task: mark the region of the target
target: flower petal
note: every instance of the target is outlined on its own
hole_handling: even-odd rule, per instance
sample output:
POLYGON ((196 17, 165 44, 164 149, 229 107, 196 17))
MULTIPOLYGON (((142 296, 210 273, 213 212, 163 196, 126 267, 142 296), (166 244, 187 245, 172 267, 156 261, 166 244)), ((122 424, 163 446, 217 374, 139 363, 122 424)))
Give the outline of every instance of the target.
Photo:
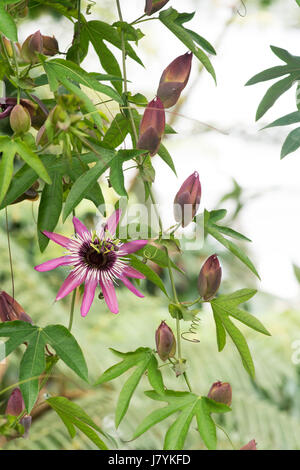
POLYGON ((145 278, 144 274, 141 273, 135 269, 130 266, 126 266, 123 271, 124 274, 129 277, 141 279, 145 279, 145 278))
POLYGON ((72 271, 65 280, 60 289, 56 297, 56 301, 61 299, 67 295, 73 290, 77 287, 83 282, 84 282, 85 277, 75 275, 72 271))
POLYGON ((98 283, 97 280, 90 280, 85 283, 85 287, 84 292, 83 299, 81 307, 81 314, 84 318, 85 317, 89 311, 89 310, 94 299, 95 293, 96 288, 98 283))
POLYGON ((103 281, 101 280, 99 281, 102 291, 103 295, 108 307, 112 313, 118 313, 119 311, 115 290, 113 282, 111 280, 107 280, 103 281))
POLYGON ((113 237, 115 235, 116 229, 120 219, 122 211, 121 209, 117 209, 108 219, 105 228, 113 237))
POLYGON ((137 296, 143 298, 144 296, 125 276, 122 276, 120 279, 128 289, 132 292, 137 296))
POLYGON ((71 239, 68 238, 59 234, 53 233, 54 232, 43 231, 42 233, 50 239, 56 243, 64 247, 67 247, 71 239))
POLYGON ((132 253, 144 247, 148 242, 147 240, 134 240, 136 241, 131 241, 122 245, 118 253, 120 256, 132 253))
POLYGON ((51 270, 56 268, 59 266, 71 264, 71 259, 73 259, 69 256, 62 256, 64 257, 55 258, 51 260, 45 262, 39 265, 35 266, 35 268, 34 269, 40 272, 43 272, 51 270))
POLYGON ((73 217, 72 221, 76 232, 78 235, 83 236, 85 232, 90 233, 86 226, 77 218, 75 217, 73 217))

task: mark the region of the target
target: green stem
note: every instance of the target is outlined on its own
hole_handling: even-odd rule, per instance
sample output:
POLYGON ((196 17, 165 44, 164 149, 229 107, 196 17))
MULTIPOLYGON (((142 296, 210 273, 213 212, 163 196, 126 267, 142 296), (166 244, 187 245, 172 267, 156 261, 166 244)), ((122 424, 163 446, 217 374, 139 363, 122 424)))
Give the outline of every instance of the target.
MULTIPOLYGON (((10 41, 13 53, 13 57, 15 68, 15 72, 16 74, 18 80, 19 78, 19 71, 17 59, 16 53, 15 46, 13 42, 14 41, 10 41)), ((17 90, 17 104, 20 104, 20 88, 18 85, 17 90)))
POLYGON ((236 450, 236 449, 232 441, 227 432, 223 427, 216 423, 215 422, 216 427, 220 429, 225 435, 230 443, 234 450, 236 450))
POLYGON ((75 305, 76 293, 77 289, 74 289, 72 296, 70 312, 69 323, 68 330, 71 331, 72 325, 73 324, 74 310, 75 305))
POLYGON ((12 298, 14 299, 15 290, 14 285, 14 277, 13 266, 11 250, 10 238, 8 220, 8 212, 7 207, 5 207, 5 211, 6 229, 7 237, 8 249, 9 259, 11 276, 12 290, 12 298))
POLYGON ((78 49, 77 52, 77 62, 79 66, 80 64, 80 41, 81 23, 81 0, 77 0, 77 17, 78 21, 77 38, 78 49))
POLYGON ((132 22, 131 21, 130 25, 134 25, 135 24, 145 17, 147 15, 145 14, 142 15, 132 22))
MULTIPOLYGON (((127 101, 128 92, 127 83, 126 59, 126 52, 125 43, 124 32, 125 31, 121 30, 121 35, 122 57, 123 78, 124 88, 124 93, 126 101, 125 105, 128 106, 128 112, 131 125, 134 138, 133 146, 136 147, 136 144, 138 140, 138 137, 134 120, 131 107, 127 101)), ((123 22, 123 18, 120 4, 120 0, 116 0, 117 7, 119 19, 122 23, 123 22)))

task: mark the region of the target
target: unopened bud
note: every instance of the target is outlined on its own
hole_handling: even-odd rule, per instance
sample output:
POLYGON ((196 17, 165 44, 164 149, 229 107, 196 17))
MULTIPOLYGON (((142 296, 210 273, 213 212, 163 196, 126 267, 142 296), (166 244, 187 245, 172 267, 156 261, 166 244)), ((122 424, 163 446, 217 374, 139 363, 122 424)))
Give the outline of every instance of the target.
POLYGON ((187 178, 182 185, 176 195, 174 201, 174 216, 176 221, 181 223, 182 227, 187 226, 193 219, 197 212, 200 203, 201 195, 201 186, 198 173, 195 172, 187 178))
POLYGON ((206 301, 210 300, 214 297, 218 290, 221 282, 222 271, 217 255, 213 254, 205 262, 202 267, 198 279, 198 290, 202 298, 206 301))
POLYGON ((43 54, 48 56, 52 56, 58 53, 59 51, 58 43, 54 36, 53 37, 47 36, 43 36, 40 31, 36 31, 35 33, 28 36, 24 42, 21 49, 21 53, 24 59, 29 62, 34 63, 38 62, 37 54, 43 54))
POLYGON ((4 291, 0 291, 0 321, 5 322, 10 321, 14 321, 18 320, 33 323, 31 318, 25 313, 23 307, 14 299, 8 294, 4 291))
POLYGON ((21 104, 17 104, 12 110, 10 114, 10 125, 12 129, 16 134, 20 134, 25 133, 30 129, 31 125, 31 120, 29 111, 23 106, 21 104))
POLYGON ((145 9, 145 13, 149 16, 158 11, 164 6, 168 3, 169 0, 146 0, 145 9))
MULTIPOLYGON (((8 55, 8 56, 12 58, 13 56, 13 48, 11 43, 10 40, 9 40, 5 37, 1 38, 3 39, 3 44, 5 48, 6 52, 8 55)), ((2 50, 2 47, 1 48, 2 50)))
POLYGON ((19 388, 15 388, 12 392, 10 396, 6 407, 5 414, 11 415, 14 416, 18 416, 24 411, 25 407, 24 401, 21 392, 19 388))
POLYGON ((255 440, 254 439, 250 441, 245 445, 240 448, 240 450, 257 450, 257 444, 255 440))
POLYGON ((232 402, 232 389, 230 384, 226 382, 223 383, 219 381, 218 381, 214 383, 213 384, 210 389, 207 396, 211 399, 219 403, 222 403, 228 405, 226 406, 230 406, 232 402))
POLYGON ((51 56, 58 54, 59 50, 58 42, 57 41, 55 37, 46 36, 42 36, 43 40, 43 48, 42 52, 44 55, 51 56))
POLYGON ((38 199, 39 198, 39 194, 37 191, 37 190, 39 187, 39 183, 37 180, 33 185, 20 196, 10 204, 15 204, 21 202, 25 200, 34 201, 38 199))
POLYGON ((140 126, 139 139, 137 144, 137 148, 142 149, 148 150, 151 156, 155 155, 159 148, 161 139, 163 135, 165 127, 165 117, 164 106, 159 98, 156 98, 149 102, 145 110, 140 126))
POLYGON ((174 356, 176 352, 176 342, 175 337, 170 327, 163 321, 162 321, 160 325, 156 331, 155 337, 157 352, 161 360, 165 361, 169 358, 174 356))
POLYGON ((157 92, 157 95, 161 100, 165 108, 168 108, 176 104, 179 98, 182 91, 185 87, 188 81, 191 69, 192 53, 189 52, 185 54, 178 57, 170 63, 168 67, 164 71, 161 77, 159 85, 157 92))

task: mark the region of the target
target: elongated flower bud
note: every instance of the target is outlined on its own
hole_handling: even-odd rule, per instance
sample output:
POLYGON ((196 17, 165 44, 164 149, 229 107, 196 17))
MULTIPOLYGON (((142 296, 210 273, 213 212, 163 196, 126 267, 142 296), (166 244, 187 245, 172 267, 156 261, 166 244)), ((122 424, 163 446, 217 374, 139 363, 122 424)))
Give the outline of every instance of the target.
POLYGON ((16 134, 20 134, 25 133, 30 129, 31 125, 31 120, 29 111, 24 107, 20 104, 17 104, 12 110, 10 114, 10 125, 12 129, 16 134))
POLYGON ((230 384, 226 382, 223 383, 219 381, 218 381, 214 383, 213 384, 210 389, 207 396, 211 399, 217 402, 227 404, 225 405, 230 406, 232 402, 232 389, 230 384))
POLYGON ((4 291, 0 291, 0 321, 4 322, 17 320, 24 321, 31 323, 33 323, 31 318, 25 313, 23 307, 14 299, 8 294, 4 291))
MULTIPOLYGON (((19 388, 15 388, 12 392, 10 396, 6 407, 5 414, 14 416, 18 416, 25 410, 25 406, 23 398, 21 392, 19 388)), ((20 423, 24 428, 24 432, 23 437, 26 438, 28 437, 30 426, 31 426, 32 418, 31 416, 27 414, 21 418, 20 423)))
POLYGON ((165 5, 167 4, 169 0, 146 0, 145 9, 145 13, 149 16, 158 11, 165 5))
POLYGON ((176 342, 175 337, 170 327, 163 321, 162 321, 160 325, 156 331, 155 338, 157 351, 159 356, 161 360, 166 361, 170 357, 174 357, 176 350, 176 342))
POLYGON ((21 202, 25 200, 35 201, 36 200, 39 198, 39 194, 37 191, 37 190, 39 187, 39 183, 37 180, 33 185, 20 196, 10 204, 15 204, 21 202))
POLYGON ((213 254, 205 262, 202 267, 198 279, 198 290, 202 298, 207 301, 212 299, 218 291, 221 281, 222 271, 217 255, 213 254))
POLYGON ((240 448, 240 450, 257 450, 257 445, 254 439, 250 441, 245 445, 240 448))
POLYGON ((192 220, 196 214, 200 203, 201 195, 201 186, 198 173, 195 172, 187 178, 181 186, 175 197, 174 202, 174 216, 176 221, 181 223, 182 227, 187 226, 192 220))
POLYGON ((189 52, 185 54, 178 57, 170 63, 168 67, 164 71, 161 77, 159 85, 157 92, 157 95, 161 100, 165 108, 168 108, 176 104, 179 98, 182 91, 185 87, 188 81, 191 69, 192 53, 189 52))
POLYGON ((18 416, 24 411, 25 407, 24 401, 21 392, 19 388, 14 388, 9 398, 6 408, 5 414, 8 414, 14 416, 18 416))
POLYGON ((164 132, 165 126, 165 117, 164 106, 159 98, 156 98, 149 102, 145 110, 140 126, 139 139, 137 144, 137 148, 142 149, 148 150, 151 156, 156 154, 160 145, 160 142, 164 132))

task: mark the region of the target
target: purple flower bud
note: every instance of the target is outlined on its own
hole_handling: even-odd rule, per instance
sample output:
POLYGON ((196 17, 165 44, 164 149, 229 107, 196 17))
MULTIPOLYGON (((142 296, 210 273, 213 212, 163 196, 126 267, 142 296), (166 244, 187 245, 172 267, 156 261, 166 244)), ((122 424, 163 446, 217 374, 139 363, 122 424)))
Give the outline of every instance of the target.
POLYGON ((31 120, 29 111, 25 107, 20 104, 17 104, 12 110, 10 114, 10 125, 13 131, 17 134, 21 134, 25 133, 30 129, 31 125, 31 120))
POLYGON ((245 445, 240 448, 240 450, 257 450, 257 444, 254 439, 250 441, 245 445))
POLYGON ((168 108, 176 104, 179 98, 182 91, 185 87, 188 81, 191 69, 192 55, 191 51, 187 53, 178 57, 169 64, 162 74, 157 92, 157 95, 161 100, 165 108, 168 108))
POLYGON ((163 321, 162 321, 160 325, 156 331, 155 336, 156 346, 158 354, 162 361, 166 361, 170 357, 174 357, 176 350, 176 342, 175 337, 170 327, 163 321))
POLYGON ((214 297, 218 290, 221 282, 222 271, 217 255, 213 254, 205 262, 202 267, 198 279, 198 290, 202 298, 206 301, 210 300, 214 297))
POLYGON ((5 414, 8 414, 14 416, 18 416, 24 411, 25 407, 24 401, 21 392, 19 388, 15 388, 12 392, 9 398, 6 409, 5 414))
POLYGON ((140 125, 139 139, 137 144, 137 148, 142 149, 149 150, 151 157, 157 153, 160 143, 162 137, 164 132, 165 126, 165 117, 164 106, 159 98, 156 98, 149 102, 146 108, 142 119, 140 125))
POLYGON ((43 36, 40 31, 36 31, 35 33, 28 36, 24 42, 21 49, 21 53, 24 60, 33 63, 37 63, 38 61, 37 53, 42 54, 49 56, 53 56, 59 52, 59 47, 57 41, 53 35, 53 37, 47 36, 43 36))
POLYGON ((187 178, 181 186, 175 197, 174 202, 174 216, 176 221, 181 223, 182 227, 187 226, 192 220, 196 214, 200 203, 201 195, 201 186, 198 173, 195 172, 187 178))
POLYGON ((146 0, 145 9, 145 13, 149 16, 158 11, 166 5, 166 2, 167 4, 169 0, 146 0))
POLYGON ((18 320, 33 323, 32 319, 24 312, 24 310, 20 304, 8 294, 4 291, 0 291, 0 319, 2 322, 13 321, 18 320))
POLYGON ((223 383, 219 381, 218 381, 214 383, 213 384, 210 389, 207 396, 211 399, 217 402, 227 404, 225 405, 230 406, 232 402, 232 389, 230 384, 226 382, 223 383))

